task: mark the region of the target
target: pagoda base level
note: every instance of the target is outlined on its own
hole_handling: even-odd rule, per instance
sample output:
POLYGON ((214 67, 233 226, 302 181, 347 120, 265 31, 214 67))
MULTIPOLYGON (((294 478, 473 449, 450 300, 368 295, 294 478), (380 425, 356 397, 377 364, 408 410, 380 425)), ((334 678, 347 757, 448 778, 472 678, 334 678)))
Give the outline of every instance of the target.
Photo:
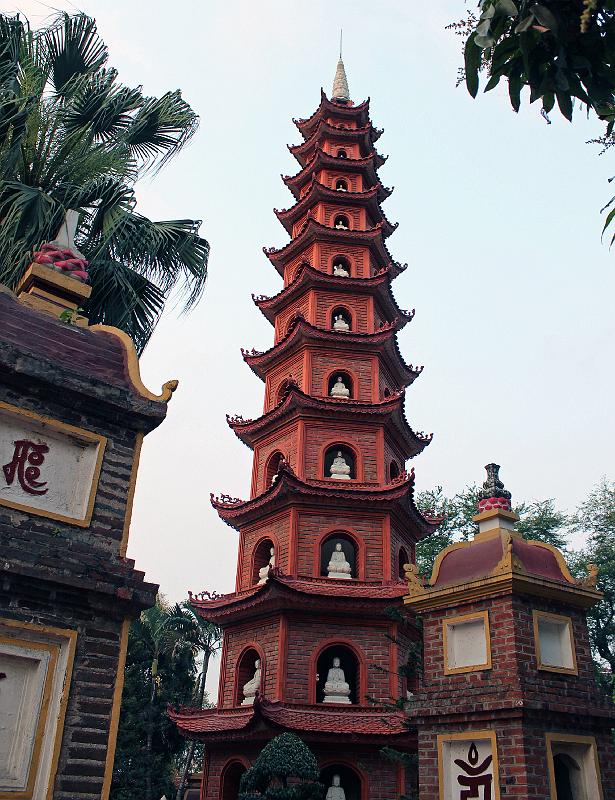
MULTIPOLYGON (((316 757, 321 768, 321 781, 328 787, 332 785, 332 775, 340 775, 340 783, 344 791, 346 800, 391 800, 405 794, 409 796, 416 785, 416 777, 409 769, 386 758, 377 750, 370 750, 338 744, 333 754, 330 744, 320 747, 310 741, 309 745, 316 757)), ((261 749, 258 745, 252 749, 242 744, 235 753, 229 749, 208 749, 204 769, 202 800, 237 800, 241 775, 257 757, 261 749)))

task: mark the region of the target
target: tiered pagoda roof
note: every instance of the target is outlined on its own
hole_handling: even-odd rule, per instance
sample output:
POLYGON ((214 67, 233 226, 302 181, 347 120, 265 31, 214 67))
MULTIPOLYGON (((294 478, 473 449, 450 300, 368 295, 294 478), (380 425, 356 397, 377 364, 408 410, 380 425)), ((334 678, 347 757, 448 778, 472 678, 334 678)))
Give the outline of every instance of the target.
POLYGON ((364 126, 369 123, 369 112, 370 98, 359 104, 345 104, 335 100, 329 99, 323 89, 321 89, 321 101, 317 109, 310 117, 303 119, 293 119, 294 123, 302 135, 305 139, 309 138, 322 119, 330 116, 334 116, 338 118, 347 118, 350 120, 355 120, 359 126, 364 126))
MULTIPOLYGON (((293 176, 282 176, 282 180, 298 201, 302 189, 311 179, 313 174, 324 169, 361 174, 369 187, 380 184, 377 169, 386 162, 386 158, 373 151, 365 156, 358 159, 354 158, 340 158, 332 155, 319 148, 309 162, 297 173, 293 176)), ((393 189, 383 189, 381 190, 389 195, 393 189)))

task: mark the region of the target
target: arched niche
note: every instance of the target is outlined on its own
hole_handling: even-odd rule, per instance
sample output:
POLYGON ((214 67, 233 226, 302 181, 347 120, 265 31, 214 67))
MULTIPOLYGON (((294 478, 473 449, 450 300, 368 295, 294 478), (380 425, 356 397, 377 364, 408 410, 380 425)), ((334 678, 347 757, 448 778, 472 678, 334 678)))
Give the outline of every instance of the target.
POLYGON ((243 774, 247 771, 247 767, 241 760, 231 760, 227 762, 222 771, 220 783, 220 791, 219 796, 220 800, 238 800, 239 795, 240 781, 243 774))
POLYGON ((260 582, 260 571, 269 565, 273 550, 275 559, 275 545, 271 538, 266 538, 258 542, 254 551, 252 561, 251 582, 253 586, 260 582))
POLYGON ((338 148, 336 152, 336 157, 339 158, 348 158, 348 155, 346 149, 342 148, 338 148))
POLYGON ((329 376, 327 383, 327 396, 332 397, 336 397, 339 399, 353 399, 354 395, 354 383, 351 375, 346 370, 337 370, 329 376), (349 393, 347 396, 341 392, 340 379, 342 384, 347 389, 349 393), (334 386, 336 388, 334 393, 334 386))
POLYGON ((358 557, 357 546, 353 538, 348 534, 342 531, 335 531, 327 536, 322 542, 320 546, 320 575, 324 577, 329 577, 328 569, 333 553, 339 544, 344 554, 346 560, 350 565, 351 570, 350 574, 350 578, 357 578, 359 573, 358 566, 358 557))
POLYGON ((405 565, 410 563, 409 555, 405 547, 400 547, 398 554, 398 576, 401 580, 405 580, 405 565))
POLYGON ((568 754, 560 753, 553 756, 553 763, 556 793, 557 800, 589 800, 584 788, 584 783, 582 770, 579 764, 568 754))
POLYGON ((392 460, 389 465, 389 477, 391 481, 399 477, 400 473, 400 467, 396 460, 392 460))
POLYGON ((339 277, 350 277, 352 274, 352 268, 350 260, 345 255, 337 255, 333 257, 331 264, 332 264, 331 269, 333 275, 339 277))
POLYGON ((333 227, 337 229, 344 230, 349 230, 351 226, 349 217, 345 214, 336 214, 333 221, 333 227))
POLYGON ((318 656, 316 663, 316 702, 324 704, 325 696, 325 686, 330 669, 333 667, 335 658, 339 659, 340 666, 344 673, 345 680, 350 689, 349 699, 351 704, 358 704, 360 700, 360 669, 359 660, 353 649, 347 645, 340 643, 325 646, 318 656))
POLYGON ((279 387, 276 394, 276 404, 279 404, 283 400, 288 389, 291 384, 291 381, 287 379, 282 382, 279 387))
POLYGON ((391 396, 391 392, 389 388, 387 387, 385 387, 383 392, 383 396, 386 398, 390 397, 391 396))
POLYGON ((321 771, 320 776, 320 782, 325 786, 327 791, 334 783, 334 776, 339 776, 339 785, 343 788, 346 800, 362 800, 364 794, 362 780, 358 773, 348 765, 336 763, 325 766, 321 771))
POLYGON ((264 660, 260 651, 253 645, 246 648, 240 655, 237 663, 236 672, 236 679, 234 705, 239 707, 244 699, 243 686, 254 678, 257 660, 260 660, 261 674, 261 691, 264 684, 265 668, 264 660))
POLYGON ((271 485, 274 478, 277 474, 281 463, 284 459, 284 455, 279 451, 276 451, 268 457, 265 468, 265 488, 269 488, 271 485))
POLYGON ((357 460, 354 452, 349 446, 340 443, 329 446, 324 453, 323 466, 323 477, 326 479, 340 480, 340 481, 356 479, 357 475, 357 460), (338 464, 342 464, 343 474, 348 475, 348 478, 333 477, 340 474, 338 464))
POLYGON ((353 327, 353 321, 351 312, 345 307, 339 306, 332 309, 330 320, 330 325, 333 330, 345 332, 347 331, 351 331, 353 327))
POLYGON ((338 191, 348 191, 348 182, 344 179, 340 178, 335 181, 335 189, 338 191))

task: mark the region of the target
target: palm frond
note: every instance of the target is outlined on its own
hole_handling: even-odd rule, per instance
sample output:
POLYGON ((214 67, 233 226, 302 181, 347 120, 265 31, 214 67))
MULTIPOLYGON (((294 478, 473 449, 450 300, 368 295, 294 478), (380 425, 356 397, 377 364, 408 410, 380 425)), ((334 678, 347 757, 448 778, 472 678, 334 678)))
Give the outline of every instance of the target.
POLYGON ((58 15, 56 23, 44 32, 42 38, 54 88, 59 95, 65 96, 69 90, 72 82, 76 77, 94 73, 103 67, 109 57, 106 45, 98 35, 95 20, 81 13, 72 16, 66 13, 58 15))
POLYGON ((139 108, 143 103, 143 96, 140 88, 133 89, 116 83, 117 72, 111 68, 86 76, 87 80, 82 83, 77 90, 73 91, 73 98, 64 118, 64 123, 68 136, 85 130, 91 133, 93 140, 115 140, 132 124, 131 112, 139 108))
POLYGON ((0 84, 3 90, 18 91, 19 58, 24 34, 24 26, 19 17, 10 17, 0 14, 0 84))

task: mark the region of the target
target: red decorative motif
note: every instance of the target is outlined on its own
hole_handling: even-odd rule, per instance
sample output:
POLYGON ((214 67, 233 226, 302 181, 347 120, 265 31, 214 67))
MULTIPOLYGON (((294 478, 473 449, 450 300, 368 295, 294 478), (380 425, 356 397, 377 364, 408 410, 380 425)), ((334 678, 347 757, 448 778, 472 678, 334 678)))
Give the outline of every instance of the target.
POLYGON ((475 798, 479 800, 492 800, 492 793, 493 775, 487 772, 492 764, 492 755, 490 755, 479 764, 478 763, 479 756, 478 749, 473 741, 468 751, 467 762, 460 759, 455 759, 454 763, 463 770, 466 774, 457 776, 457 783, 462 787, 469 787, 460 791, 459 800, 471 800, 475 798), (484 790, 481 797, 480 789, 484 790))
POLYGON ((7 484, 12 485, 16 476, 22 489, 29 494, 36 495, 43 495, 49 490, 43 487, 47 486, 47 481, 39 482, 41 473, 40 466, 44 463, 45 454, 49 451, 49 447, 46 443, 38 444, 29 440, 18 440, 14 442, 15 449, 12 460, 3 466, 3 471, 7 484))
POLYGON ((510 499, 502 497, 492 497, 480 500, 479 499, 478 506, 479 513, 486 511, 497 509, 508 511, 511 511, 511 503, 510 499))
POLYGON ((71 249, 61 249, 50 243, 42 245, 40 251, 35 252, 33 260, 35 263, 51 267, 56 270, 67 274, 83 282, 87 281, 89 276, 87 271, 88 261, 75 255, 71 249))

